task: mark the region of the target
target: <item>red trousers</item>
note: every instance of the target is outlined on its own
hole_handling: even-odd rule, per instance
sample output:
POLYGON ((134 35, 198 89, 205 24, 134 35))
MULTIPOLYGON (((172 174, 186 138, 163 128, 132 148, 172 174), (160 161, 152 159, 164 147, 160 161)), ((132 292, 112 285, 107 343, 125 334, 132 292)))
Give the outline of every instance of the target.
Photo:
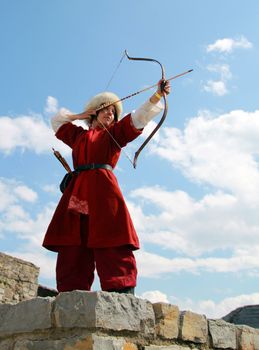
POLYGON ((109 248, 87 248, 87 242, 88 220, 87 216, 82 216, 81 223, 81 246, 61 246, 58 253, 56 269, 57 291, 62 292, 76 290, 90 290, 94 279, 94 270, 96 269, 99 277, 102 290, 106 291, 111 290, 118 290, 136 286, 137 271, 135 258, 131 249, 129 246, 124 246, 109 248))

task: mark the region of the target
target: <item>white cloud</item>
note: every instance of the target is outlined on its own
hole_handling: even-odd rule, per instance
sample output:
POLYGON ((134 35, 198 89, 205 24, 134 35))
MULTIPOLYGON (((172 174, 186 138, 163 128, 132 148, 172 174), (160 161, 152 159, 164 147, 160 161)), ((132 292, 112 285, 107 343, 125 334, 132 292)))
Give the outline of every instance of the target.
POLYGON ((243 271, 246 264, 247 273, 258 273, 259 268, 258 261, 253 251, 259 251, 259 166, 258 161, 259 143, 259 111, 247 112, 238 110, 216 117, 203 112, 196 118, 191 119, 183 131, 173 128, 163 128, 158 141, 153 142, 151 152, 169 161, 173 166, 178 168, 188 180, 206 188, 206 194, 199 198, 193 198, 187 193, 183 191, 169 191, 158 186, 138 188, 131 192, 128 205, 143 245, 149 243, 175 253, 183 259, 168 259, 158 256, 144 256, 141 272, 145 276, 149 275, 156 276, 169 271, 173 272, 187 268, 196 273, 204 269, 208 271, 229 272, 243 271), (225 259, 213 260, 218 252, 223 252, 225 259), (204 255, 209 253, 211 259, 202 259, 204 255), (157 214, 150 214, 150 205, 155 209, 151 212, 157 214), (150 260, 149 266, 144 262, 150 260), (185 259, 191 256, 191 260, 185 259), (192 259, 199 256, 200 259, 192 259))
POLYGON ((53 213, 55 204, 51 203, 45 207, 33 218, 30 213, 31 208, 30 207, 34 202, 34 198, 37 198, 37 194, 29 188, 16 182, 15 180, 9 180, 1 178, 0 181, 1 198, 0 213, 0 234, 3 236, 12 234, 25 241, 28 248, 31 243, 33 249, 41 247, 42 242, 45 231, 53 213), (23 202, 25 199, 28 203, 29 206, 26 210, 23 202))
POLYGON ((163 293, 158 290, 154 290, 152 291, 148 291, 143 293, 139 296, 140 298, 149 300, 152 303, 162 302, 165 303, 169 303, 167 296, 163 293))
POLYGON ((221 318, 225 316, 232 311, 240 307, 248 305, 255 305, 259 304, 259 293, 254 293, 252 294, 244 294, 226 298, 218 302, 218 303, 212 300, 201 300, 196 302, 190 299, 181 299, 172 297, 168 297, 170 301, 177 304, 180 310, 189 310, 197 313, 206 315, 207 318, 221 318))
POLYGON ((225 64, 215 64, 211 65, 208 65, 207 68, 208 71, 219 74, 221 79, 217 80, 208 80, 204 86, 203 88, 205 91, 213 93, 214 95, 221 96, 226 95, 228 92, 227 85, 227 81, 231 79, 232 77, 232 73, 231 73, 229 65, 225 64))
POLYGON ((55 273, 55 262, 53 256, 42 247, 43 237, 54 211, 55 203, 51 203, 44 207, 43 207, 41 212, 37 213, 35 218, 32 217, 30 213, 30 207, 26 210, 24 206, 24 201, 26 201, 29 206, 32 205, 37 198, 37 194, 28 187, 19 183, 15 180, 0 178, 0 190, 1 194, 0 209, 0 236, 3 240, 6 235, 16 237, 17 239, 17 245, 13 251, 5 251, 5 253, 18 257, 31 262, 40 267, 40 276, 47 278, 53 278, 55 273))
POLYGON ((207 66, 207 70, 211 72, 214 72, 220 74, 221 80, 228 80, 232 78, 232 74, 230 70, 230 68, 228 64, 211 64, 207 66))
POLYGON ((58 103, 57 99, 51 96, 48 96, 46 103, 45 110, 45 112, 49 114, 53 114, 57 113, 58 109, 58 103))
POLYGON ((35 202, 37 200, 37 196, 38 197, 36 192, 26 186, 22 185, 19 185, 14 188, 14 193, 20 198, 26 201, 31 202, 35 202))
POLYGON ((0 178, 0 191, 1 195, 0 208, 0 213, 6 210, 6 208, 14 203, 16 203, 15 196, 13 195, 13 191, 11 190, 14 182, 13 181, 9 181, 3 178, 0 178))
POLYGON ((221 96, 226 95, 228 92, 226 85, 227 84, 223 81, 218 81, 208 80, 204 87, 203 87, 205 91, 213 93, 214 95, 221 96))
MULTIPOLYGON (((4 116, 0 116, 0 153, 9 154, 17 149, 25 150, 33 152, 37 154, 48 153, 54 148, 61 152, 64 155, 71 155, 71 149, 61 141, 57 139, 50 125, 50 121, 46 123, 45 118, 41 115, 32 113, 29 115, 24 115, 16 117, 4 116)), ((46 105, 45 112, 54 115, 58 110, 58 103, 57 99, 51 96, 48 96, 46 105)), ((78 126, 86 127, 85 122, 79 120, 72 123, 78 126)))
POLYGON ((169 274, 182 272, 195 273, 207 272, 216 273, 238 273, 243 271, 247 274, 258 274, 259 270, 259 172, 258 168, 259 136, 259 111, 249 112, 239 110, 215 117, 210 112, 201 112, 199 116, 190 120, 183 131, 173 128, 163 128, 158 139, 154 142, 151 148, 151 152, 169 161, 173 166, 178 168, 188 179, 201 185, 210 185, 206 189, 207 194, 199 199, 192 198, 188 193, 179 190, 171 192, 158 186, 141 188, 132 190, 128 204, 143 246, 150 244, 165 249, 176 253, 177 257, 167 258, 157 254, 152 254, 143 250, 136 252, 140 276, 156 278, 169 274), (155 206, 155 214, 146 214, 146 204, 155 206), (219 251, 223 253, 224 257, 218 258, 219 251))
MULTIPOLYGON (((203 89, 204 91, 209 92, 215 95, 219 96, 223 96, 227 94, 229 90, 227 86, 227 82, 232 78, 232 74, 230 68, 228 64, 212 64, 207 66, 208 71, 220 74, 220 78, 214 79, 210 79, 204 84, 203 89)), ((230 53, 234 50, 238 48, 247 49, 252 47, 252 43, 251 43, 243 36, 236 39, 226 38, 217 40, 216 42, 207 46, 207 52, 211 52, 214 51, 224 53, 230 53)))
POLYGON ((241 37, 235 39, 231 38, 225 38, 216 40, 214 43, 207 46, 207 52, 211 52, 216 51, 223 53, 230 53, 234 51, 236 49, 249 49, 253 47, 252 43, 248 41, 248 39, 243 36, 239 36, 241 37))
POLYGON ((15 118, 7 117, 0 117, 0 149, 3 153, 8 154, 18 148, 24 150, 28 150, 39 154, 43 153, 50 152, 52 147, 57 148, 65 154, 70 154, 70 148, 64 144, 60 141, 55 138, 54 133, 50 127, 50 126, 46 124, 42 118, 38 116, 20 116, 15 118))
MULTIPOLYGON (((143 248, 135 253, 138 264, 140 276, 148 278, 161 278, 162 275, 183 272, 198 274, 203 272, 222 273, 235 273, 251 271, 259 271, 259 258, 255 256, 255 252, 259 252, 259 245, 257 244, 253 251, 251 249, 238 250, 231 256, 224 258, 217 257, 199 258, 184 258, 186 257, 169 258, 163 257, 159 255, 146 252, 143 248)), ((159 236, 155 244, 159 245, 159 236)))
POLYGON ((138 203, 136 207, 133 202, 129 202, 129 208, 142 243, 151 243, 164 249, 171 250, 178 254, 185 256, 201 256, 209 252, 213 257, 213 252, 218 250, 227 251, 230 258, 234 252, 243 247, 248 250, 251 246, 259 246, 259 219, 257 214, 259 209, 258 205, 250 204, 233 195, 227 194, 219 191, 212 194, 207 194, 199 200, 192 199, 187 193, 180 191, 169 192, 158 187, 153 188, 145 187, 132 192, 131 197, 138 203), (150 205, 154 206, 156 214, 148 214, 148 208, 146 214, 146 203, 150 209, 150 205))
POLYGON ((51 194, 56 195, 60 193, 58 188, 56 184, 50 184, 43 186, 43 189, 42 187, 43 191, 45 191, 47 193, 51 194))
POLYGON ((254 201, 258 204, 259 194, 259 184, 258 159, 259 147, 258 143, 259 137, 259 111, 249 112, 239 110, 235 110, 228 113, 215 117, 211 113, 204 111, 200 112, 198 116, 190 120, 183 131, 173 128, 163 128, 159 142, 154 142, 152 146, 152 153, 156 154, 172 163, 173 166, 179 168, 184 174, 187 177, 193 181, 205 184, 209 184, 215 188, 227 191, 250 201, 250 205, 254 201))

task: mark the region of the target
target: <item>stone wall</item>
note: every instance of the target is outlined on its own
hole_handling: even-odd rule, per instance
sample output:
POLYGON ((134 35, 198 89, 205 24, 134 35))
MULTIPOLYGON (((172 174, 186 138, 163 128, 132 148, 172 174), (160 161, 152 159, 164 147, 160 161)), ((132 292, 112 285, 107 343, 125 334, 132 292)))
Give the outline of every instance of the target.
POLYGON ((30 299, 37 296, 38 282, 39 268, 33 264, 10 256, 2 253, 0 253, 0 303, 16 303, 25 300, 30 299))
MULTIPOLYGON (((209 320, 205 316, 188 311, 180 311, 177 306, 163 303, 152 304, 146 300, 140 299, 131 295, 102 292, 90 292, 76 291, 68 293, 61 293, 55 297, 56 291, 38 285, 39 268, 31 263, 0 253, 0 350, 163 350, 202 350, 217 349, 240 350, 259 350, 259 330, 243 325, 234 325, 223 320, 209 320), (54 297, 37 297, 37 295, 45 296, 50 295, 54 297)), ((232 319, 238 315, 238 323, 242 323, 241 310, 238 310, 229 314, 229 321, 235 323, 232 319)), ((250 319, 257 320, 258 312, 253 306, 250 319)))
POLYGON ((7 350, 192 350, 222 349, 243 350, 259 350, 259 331, 248 326, 234 325, 221 320, 209 320, 204 316, 188 311, 180 311, 178 307, 170 304, 160 303, 151 304, 149 301, 137 298, 131 295, 102 292, 92 292, 74 291, 59 294, 56 298, 43 298, 39 297, 19 303, 15 305, 7 304, 0 305, 0 350, 7 350))

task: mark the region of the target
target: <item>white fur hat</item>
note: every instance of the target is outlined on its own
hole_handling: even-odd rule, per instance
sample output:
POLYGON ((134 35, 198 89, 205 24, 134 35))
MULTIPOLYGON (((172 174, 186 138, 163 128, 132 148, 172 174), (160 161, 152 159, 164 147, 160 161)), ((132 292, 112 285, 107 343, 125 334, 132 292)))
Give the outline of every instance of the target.
POLYGON ((119 120, 122 112, 122 103, 117 95, 111 92, 102 92, 93 97, 86 105, 85 108, 85 110, 97 109, 101 107, 106 105, 113 104, 115 108, 116 112, 116 119, 119 120))

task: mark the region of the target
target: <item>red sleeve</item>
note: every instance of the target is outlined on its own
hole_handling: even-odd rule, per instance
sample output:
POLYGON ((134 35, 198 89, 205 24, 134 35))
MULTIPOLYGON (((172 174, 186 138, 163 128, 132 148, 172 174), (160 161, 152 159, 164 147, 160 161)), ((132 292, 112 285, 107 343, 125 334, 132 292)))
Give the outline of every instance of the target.
POLYGON ((113 135, 116 140, 119 144, 122 147, 126 146, 127 143, 132 141, 136 138, 142 133, 143 129, 136 129, 132 121, 131 114, 128 114, 118 122, 114 124, 113 129, 113 135))
POLYGON ((61 126, 56 133, 56 137, 62 141, 70 147, 73 148, 73 146, 78 136, 84 132, 86 131, 80 126, 77 126, 69 122, 70 123, 66 123, 61 126))

